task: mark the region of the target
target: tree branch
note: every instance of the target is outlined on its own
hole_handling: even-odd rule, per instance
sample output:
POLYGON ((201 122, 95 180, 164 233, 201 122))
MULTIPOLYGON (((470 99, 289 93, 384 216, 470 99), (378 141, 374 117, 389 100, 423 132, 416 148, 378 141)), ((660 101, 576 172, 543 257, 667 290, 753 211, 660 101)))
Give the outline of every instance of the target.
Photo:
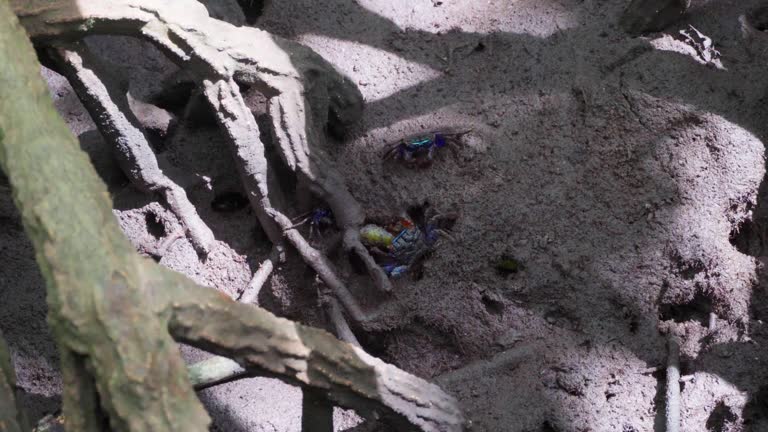
POLYGON ((170 316, 169 329, 177 340, 219 355, 232 358, 251 373, 273 375, 290 384, 311 387, 323 392, 329 399, 341 406, 354 409, 361 415, 370 419, 385 418, 399 430, 442 431, 461 431, 463 420, 455 400, 436 386, 371 356, 358 347, 340 342, 325 331, 308 327, 277 317, 266 311, 250 305, 236 303, 224 295, 195 285, 187 279, 167 271, 162 284, 164 293, 170 297, 162 316, 170 316))
MULTIPOLYGON (((360 349, 339 341, 327 333, 282 319, 254 306, 238 304, 220 293, 194 284, 188 279, 137 255, 125 238, 113 217, 107 191, 61 118, 56 114, 38 71, 32 48, 5 2, 0 0, 0 57, 17 59, 0 65, 0 165, 9 178, 27 232, 35 248, 37 260, 46 281, 51 328, 64 358, 65 378, 73 387, 64 393, 66 419, 82 415, 78 410, 97 411, 94 393, 98 393, 98 406, 109 418, 111 429, 118 431, 205 431, 209 420, 193 392, 187 372, 168 330, 178 340, 234 359, 249 372, 263 372, 293 384, 313 388, 340 405, 357 410, 363 417, 389 419, 398 430, 457 431, 462 428, 462 417, 455 400, 437 387, 370 356, 360 349)), ((304 254, 319 260, 328 259, 310 248, 295 230, 284 230, 285 237, 304 254)), ((101 10, 107 17, 126 3, 135 5, 128 16, 140 20, 152 14, 139 7, 143 2, 117 2, 101 10)), ((28 5, 55 29, 59 18, 45 7, 61 3, 33 2, 28 5)), ((334 273, 320 274, 346 306, 350 306, 334 273)), ((281 228, 289 227, 290 221, 276 210, 267 214, 281 228)), ((136 21, 124 17, 110 24, 123 31, 136 25, 136 21)), ((182 56, 181 47, 163 38, 166 48, 182 56)), ((160 38, 157 25, 141 30, 160 38)), ((221 52, 201 47, 203 53, 215 57, 221 52)), ((85 9, 104 2, 82 2, 85 9)), ((216 80, 233 89, 234 81, 216 80)), ((93 420, 87 420, 83 427, 92 428, 93 420)), ((185 10, 170 9, 185 17, 185 10)), ((101 17, 90 24, 99 27, 101 17)), ((173 32, 184 26, 173 26, 173 32)))
MULTIPOLYGON (((27 233, 36 251, 36 258, 47 286, 48 320, 61 353, 76 353, 84 364, 78 371, 88 374, 98 390, 101 406, 109 416, 112 429, 119 431, 206 431, 209 420, 191 387, 186 370, 175 343, 147 304, 147 293, 139 281, 148 263, 137 255, 117 225, 107 191, 66 125, 56 112, 40 73, 32 46, 6 2, 0 0, 0 58, 14 60, 0 63, 0 136, 0 165, 8 177, 27 233)), ((64 393, 65 417, 73 419, 84 414, 72 410, 80 405, 69 391, 64 393)))

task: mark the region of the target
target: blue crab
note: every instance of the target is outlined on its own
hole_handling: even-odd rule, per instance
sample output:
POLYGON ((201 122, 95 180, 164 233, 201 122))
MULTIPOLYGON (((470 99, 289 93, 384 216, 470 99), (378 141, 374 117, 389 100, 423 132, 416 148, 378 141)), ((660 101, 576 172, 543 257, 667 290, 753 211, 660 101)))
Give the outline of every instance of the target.
POLYGON ((328 208, 317 208, 309 212, 302 214, 296 219, 302 219, 293 225, 293 228, 309 223, 310 230, 309 235, 309 241, 312 242, 316 237, 320 237, 322 240, 322 231, 328 227, 333 225, 333 213, 328 208))
POLYGON ((433 162, 436 150, 447 147, 455 153, 456 151, 455 147, 459 144, 462 137, 471 132, 471 129, 458 132, 435 132, 424 134, 410 136, 388 145, 386 151, 382 158, 386 160, 401 160, 410 166, 416 165, 422 167, 428 166, 433 162))

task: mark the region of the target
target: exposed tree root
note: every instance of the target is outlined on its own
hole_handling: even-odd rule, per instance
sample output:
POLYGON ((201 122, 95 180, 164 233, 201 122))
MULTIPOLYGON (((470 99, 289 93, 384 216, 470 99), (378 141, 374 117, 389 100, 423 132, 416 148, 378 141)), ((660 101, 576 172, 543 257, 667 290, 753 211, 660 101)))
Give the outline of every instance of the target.
POLYGON ((333 405, 320 393, 311 389, 303 389, 302 394, 302 432, 334 432, 333 411, 333 405))
MULTIPOLYGON (((359 204, 351 195, 346 186, 318 148, 311 150, 307 140, 316 139, 313 135, 321 135, 316 125, 325 123, 327 112, 323 108, 314 107, 320 118, 315 118, 305 112, 304 97, 301 93, 303 89, 290 80, 273 80, 280 94, 270 99, 268 108, 272 122, 274 136, 281 149, 281 155, 288 166, 297 173, 301 182, 311 185, 311 190, 327 203, 333 213, 337 225, 342 232, 344 250, 353 253, 361 259, 377 287, 384 291, 391 291, 391 282, 383 270, 371 256, 360 240, 359 229, 364 221, 365 215, 359 204)), ((312 100, 318 101, 327 100, 330 96, 326 93, 318 95, 312 100)))
POLYGON ((338 276, 332 263, 319 251, 312 247, 294 226, 290 219, 274 207, 271 200, 273 196, 281 196, 276 192, 270 192, 268 184, 268 165, 263 146, 259 138, 259 131, 254 118, 244 101, 235 81, 221 81, 216 82, 204 81, 205 95, 214 109, 219 124, 229 141, 249 197, 263 228, 274 244, 280 244, 283 240, 283 236, 292 244, 306 262, 333 291, 345 307, 350 316, 357 322, 365 322, 365 316, 353 296, 338 276))
MULTIPOLYGON (((216 356, 191 365, 187 369, 190 381, 195 390, 201 390, 216 385, 250 376, 242 366, 230 359, 224 357, 216 356)), ((60 413, 42 418, 33 430, 36 432, 46 432, 58 425, 66 423, 60 413)), ((67 423, 73 430, 75 426, 84 427, 86 431, 89 426, 78 426, 82 419, 77 418, 67 423)), ((84 408, 83 413, 93 413, 94 409, 86 410, 84 408)), ((12 428, 10 432, 16 432, 12 428)), ((4 432, 7 430, 0 428, 4 432)))
MULTIPOLYGON (((356 87, 319 56, 307 48, 253 28, 236 27, 210 18, 201 4, 188 0, 148 4, 138 0, 105 1, 101 0, 78 4, 65 0, 47 2, 42 6, 18 0, 14 4, 17 14, 33 39, 42 40, 57 37, 77 37, 120 28, 123 32, 144 38, 154 43, 182 68, 189 72, 203 88, 210 103, 239 117, 218 119, 232 143, 246 188, 254 195, 251 200, 259 220, 273 243, 277 241, 279 229, 285 230, 288 225, 266 221, 271 212, 283 209, 277 191, 269 190, 266 180, 268 167, 255 123, 249 111, 245 110, 237 83, 246 86, 256 85, 270 97, 269 107, 274 133, 286 163, 332 210, 343 235, 345 249, 361 258, 376 286, 385 291, 391 291, 391 282, 360 242, 358 230, 364 219, 363 211, 349 192, 340 175, 321 153, 324 127, 331 111, 335 129, 341 129, 357 120, 363 99, 356 87)), ((307 263, 316 270, 325 263, 315 260, 307 263)), ((331 267, 325 267, 323 274, 335 273, 331 267)), ((349 302, 341 299, 346 309, 349 302)))
MULTIPOLYGON (((231 299, 137 255, 114 220, 107 191, 50 101, 31 47, 6 2, 0 1, 0 58, 16 59, 0 66, 0 164, 7 175, 47 287, 50 326, 61 352, 64 381, 64 414, 74 431, 102 431, 101 417, 109 418, 109 428, 116 431, 206 431, 209 419, 193 391, 187 371, 173 339, 232 358, 249 373, 263 373, 318 392, 343 407, 351 408, 367 418, 388 420, 397 430, 460 431, 464 422, 455 400, 436 386, 374 358, 357 347, 341 342, 326 332, 281 319, 255 306, 234 303, 231 299)), ((287 55, 268 34, 257 30, 233 27, 208 18, 197 3, 189 1, 160 2, 95 0, 86 2, 26 1, 14 3, 33 37, 81 36, 102 29, 142 35, 160 45, 179 62, 206 76, 205 86, 223 95, 221 113, 237 115, 232 119, 218 117, 226 132, 238 131, 231 136, 237 150, 257 154, 241 160, 266 163, 258 140, 246 141, 242 133, 252 130, 253 116, 241 116, 243 103, 232 77, 237 76, 245 83, 266 83, 276 76, 289 77, 300 87, 302 75, 295 72, 287 55)), ((264 221, 295 247, 337 296, 353 319, 362 319, 362 313, 326 258, 308 245, 286 216, 272 206, 265 182, 254 182, 252 202, 259 203, 264 221)), ((324 78, 330 90, 340 83, 330 72, 324 78)), ((304 53, 302 58, 318 60, 296 47, 290 54, 304 53)), ((258 174, 263 166, 244 166, 245 170, 258 174)), ((341 97, 328 100, 342 109, 341 97)), ((329 203, 344 201, 328 194, 329 203)))
POLYGON ((214 241, 213 233, 199 217, 194 207, 189 201, 184 190, 162 172, 145 134, 129 106, 126 90, 121 88, 117 81, 111 78, 109 70, 101 66, 84 44, 68 44, 52 51, 61 73, 68 79, 104 137, 111 146, 120 166, 135 186, 147 192, 157 192, 162 195, 170 208, 180 220, 196 250, 203 255, 208 253, 214 241))
POLYGON ((404 372, 369 355, 356 346, 338 342, 336 338, 324 331, 304 326, 273 316, 268 312, 249 305, 235 303, 218 292, 197 286, 179 275, 159 268, 164 274, 162 297, 155 297, 156 304, 166 304, 166 311, 160 311, 160 316, 170 316, 169 329, 177 340, 234 360, 251 373, 273 375, 288 383, 316 389, 338 405, 355 409, 360 415, 370 419, 384 418, 398 430, 451 431, 461 429, 462 419, 454 399, 444 393, 436 386, 404 372))

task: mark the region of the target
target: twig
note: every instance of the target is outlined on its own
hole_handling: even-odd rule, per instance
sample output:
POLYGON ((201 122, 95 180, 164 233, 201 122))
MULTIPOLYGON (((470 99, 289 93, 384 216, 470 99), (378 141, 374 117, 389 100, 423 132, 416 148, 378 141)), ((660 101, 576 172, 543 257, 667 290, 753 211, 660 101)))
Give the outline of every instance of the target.
POLYGON ((274 246, 268 258, 262 262, 258 269, 254 274, 248 286, 242 293, 238 301, 245 303, 255 303, 261 290, 261 289, 268 279, 276 265, 282 261, 282 257, 284 253, 282 245, 274 246))
POLYGON ((361 347, 361 345, 352 331, 344 317, 338 302, 335 298, 329 298, 327 301, 327 312, 331 321, 334 326, 336 336, 341 340, 356 346, 361 347))
POLYGON ((680 381, 679 358, 679 352, 680 348, 678 338, 670 331, 668 338, 668 352, 666 376, 666 408, 665 412, 666 424, 666 432, 679 432, 680 420, 680 381))

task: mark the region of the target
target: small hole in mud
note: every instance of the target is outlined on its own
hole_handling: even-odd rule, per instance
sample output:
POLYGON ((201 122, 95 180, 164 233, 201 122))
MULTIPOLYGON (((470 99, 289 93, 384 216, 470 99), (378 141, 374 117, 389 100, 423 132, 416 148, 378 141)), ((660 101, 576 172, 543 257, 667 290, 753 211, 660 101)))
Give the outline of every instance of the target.
POLYGON ((164 225, 155 212, 147 212, 145 216, 145 220, 148 232, 157 239, 165 237, 166 233, 166 230, 164 225))
POLYGON ((424 201, 424 203, 419 205, 412 205, 408 207, 406 212, 410 218, 418 223, 425 223, 426 211, 430 206, 429 201, 424 201))
POLYGON ((356 274, 363 275, 367 272, 364 261, 362 259, 358 254, 350 250, 348 254, 348 259, 351 266, 353 270, 356 274))
POLYGON ((748 23, 755 29, 759 31, 764 31, 768 30, 768 7, 759 7, 749 11, 746 16, 748 23))
POLYGON ((712 300, 700 290, 699 290, 691 301, 680 304, 663 304, 659 307, 661 320, 671 320, 678 322, 697 321, 706 327, 709 321, 709 315, 712 310, 712 300))
POLYGON ((630 322, 629 327, 629 329, 630 333, 635 334, 639 331, 640 323, 635 319, 634 319, 630 322))
POLYGON ((760 422, 768 419, 768 386, 761 386, 759 390, 750 396, 750 399, 743 409, 743 422, 745 425, 749 425, 760 422))
POLYGON ((693 280, 699 273, 706 272, 706 266, 701 260, 695 259, 684 259, 678 256, 673 256, 673 262, 675 263, 678 274, 685 280, 693 280))
POLYGON ((551 422, 547 421, 544 421, 541 427, 540 432, 560 432, 560 430, 554 426, 551 422))
POLYGON ((724 432, 731 429, 725 428, 729 425, 734 424, 737 420, 737 415, 726 405, 724 401, 720 401, 709 415, 705 425, 708 431, 713 432, 724 432))
POLYGON ((239 4, 242 10, 248 24, 254 24, 258 19, 262 15, 265 4, 265 0, 238 0, 238 4, 239 4))
POLYGON ((224 192, 215 196, 211 203, 211 208, 217 212, 233 212, 241 210, 248 205, 248 200, 245 196, 238 192, 224 192))
POLYGON ((748 220, 743 222, 731 231, 729 238, 730 243, 741 253, 752 256, 759 256, 762 250, 761 237, 758 224, 757 224, 752 220, 748 220))
POLYGON ((190 81, 183 81, 169 85, 151 99, 151 103, 165 110, 173 112, 179 112, 185 108, 189 101, 195 88, 194 82, 190 81))
POLYGON ((488 313, 495 315, 499 315, 503 314, 504 310, 504 303, 498 299, 492 297, 487 295, 483 295, 481 299, 488 313))
POLYGON ((166 139, 168 135, 167 134, 163 134, 159 131, 155 129, 146 129, 145 133, 148 139, 149 144, 156 154, 162 154, 167 150, 167 146, 166 139))

